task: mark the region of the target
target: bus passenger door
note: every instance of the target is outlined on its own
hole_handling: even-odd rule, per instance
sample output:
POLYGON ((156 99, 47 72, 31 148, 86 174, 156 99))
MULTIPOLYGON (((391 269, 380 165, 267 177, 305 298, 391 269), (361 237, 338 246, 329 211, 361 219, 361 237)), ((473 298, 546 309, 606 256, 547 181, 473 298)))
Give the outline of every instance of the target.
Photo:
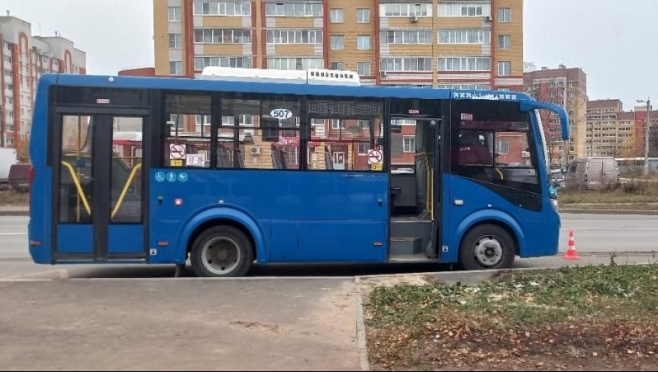
POLYGON ((145 224, 147 207, 145 193, 148 177, 142 177, 147 171, 142 160, 142 135, 147 117, 143 111, 127 110, 120 115, 104 110, 87 114, 59 114, 58 120, 61 130, 59 144, 53 155, 55 172, 53 179, 55 183, 54 214, 55 234, 54 261, 82 261, 105 262, 112 260, 144 260, 147 256, 145 241, 145 224))

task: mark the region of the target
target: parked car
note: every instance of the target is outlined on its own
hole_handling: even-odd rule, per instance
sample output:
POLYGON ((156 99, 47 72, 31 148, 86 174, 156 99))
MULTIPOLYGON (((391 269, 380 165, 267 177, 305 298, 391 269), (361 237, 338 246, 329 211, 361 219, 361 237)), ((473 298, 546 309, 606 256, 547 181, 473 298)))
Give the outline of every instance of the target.
POLYGON ((617 187, 620 183, 620 174, 618 164, 614 157, 583 157, 572 160, 567 167, 567 171, 565 177, 566 187, 570 188, 589 189, 600 189, 606 187, 617 187))
POLYGON ((10 168, 9 173, 8 180, 10 187, 14 190, 18 192, 27 192, 29 188, 29 175, 31 164, 13 164, 10 168))

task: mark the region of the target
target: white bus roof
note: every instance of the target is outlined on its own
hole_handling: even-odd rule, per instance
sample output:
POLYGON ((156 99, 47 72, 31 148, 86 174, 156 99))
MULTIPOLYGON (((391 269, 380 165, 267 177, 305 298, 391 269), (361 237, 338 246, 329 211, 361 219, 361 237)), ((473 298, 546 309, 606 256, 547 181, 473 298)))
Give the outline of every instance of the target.
POLYGON ((352 71, 320 69, 298 70, 283 70, 267 69, 245 68, 233 68, 209 66, 204 68, 203 72, 196 77, 199 79, 212 79, 234 81, 276 82, 316 85, 342 85, 361 86, 360 77, 356 72, 352 71))

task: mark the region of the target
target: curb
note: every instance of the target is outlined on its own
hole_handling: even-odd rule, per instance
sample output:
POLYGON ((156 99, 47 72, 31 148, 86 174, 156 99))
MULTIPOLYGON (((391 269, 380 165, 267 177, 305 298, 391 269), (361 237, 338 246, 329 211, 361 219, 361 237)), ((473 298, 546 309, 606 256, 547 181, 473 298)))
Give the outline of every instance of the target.
POLYGON ((366 333, 363 309, 362 293, 360 279, 359 277, 355 277, 354 281, 356 286, 355 304, 356 310, 356 322, 357 344, 359 355, 361 370, 364 371, 370 371, 370 363, 369 365, 367 346, 366 333))
POLYGON ((561 208, 559 212, 562 214, 588 214, 611 215, 658 215, 658 210, 619 210, 611 209, 607 210, 603 209, 590 209, 592 210, 584 209, 567 209, 561 208))
POLYGON ((26 211, 20 210, 0 210, 0 216, 17 216, 28 217, 29 215, 29 211, 25 210, 26 211))

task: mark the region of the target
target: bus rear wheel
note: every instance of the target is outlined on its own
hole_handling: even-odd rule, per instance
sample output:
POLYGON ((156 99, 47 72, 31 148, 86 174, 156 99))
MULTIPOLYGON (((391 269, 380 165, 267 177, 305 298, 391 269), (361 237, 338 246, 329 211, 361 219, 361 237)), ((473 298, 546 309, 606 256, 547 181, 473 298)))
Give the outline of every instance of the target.
POLYGON ((502 269, 510 268, 514 262, 516 251, 516 247, 513 239, 507 231, 499 226, 491 224, 484 224, 475 227, 468 231, 462 240, 460 248, 460 262, 462 267, 466 270, 479 270, 502 269))
POLYGON ((200 277, 241 277, 247 274, 253 263, 253 250, 251 242, 245 234, 238 229, 231 226, 214 226, 204 231, 197 237, 192 245, 190 259, 192 268, 196 275, 200 277))

